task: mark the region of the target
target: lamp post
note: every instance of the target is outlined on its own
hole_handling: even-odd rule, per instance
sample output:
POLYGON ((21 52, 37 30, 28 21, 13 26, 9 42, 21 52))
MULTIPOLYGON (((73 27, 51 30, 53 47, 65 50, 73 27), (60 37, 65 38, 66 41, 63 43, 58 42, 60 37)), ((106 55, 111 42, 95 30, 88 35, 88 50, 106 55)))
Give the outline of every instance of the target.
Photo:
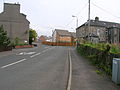
POLYGON ((73 15, 71 16, 76 18, 76 29, 78 26, 78 17, 73 15))

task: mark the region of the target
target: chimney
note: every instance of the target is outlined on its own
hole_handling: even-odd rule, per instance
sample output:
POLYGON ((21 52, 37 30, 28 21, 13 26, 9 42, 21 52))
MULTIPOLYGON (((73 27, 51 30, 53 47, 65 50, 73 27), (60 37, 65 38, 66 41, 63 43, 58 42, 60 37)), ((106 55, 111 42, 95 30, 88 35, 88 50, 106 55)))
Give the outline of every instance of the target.
POLYGON ((99 21, 99 17, 95 17, 95 21, 99 21))
POLYGON ((20 13, 20 4, 14 4, 8 3, 4 3, 4 12, 9 13, 16 13, 16 14, 20 13))

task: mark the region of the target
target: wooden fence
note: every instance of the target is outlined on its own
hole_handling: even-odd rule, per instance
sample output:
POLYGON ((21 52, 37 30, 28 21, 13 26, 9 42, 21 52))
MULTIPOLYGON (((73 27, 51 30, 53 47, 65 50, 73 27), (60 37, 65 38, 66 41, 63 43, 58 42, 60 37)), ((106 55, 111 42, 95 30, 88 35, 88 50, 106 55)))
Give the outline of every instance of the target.
POLYGON ((73 42, 49 42, 45 41, 41 43, 45 45, 58 46, 76 46, 76 43, 75 42, 71 43, 73 42))

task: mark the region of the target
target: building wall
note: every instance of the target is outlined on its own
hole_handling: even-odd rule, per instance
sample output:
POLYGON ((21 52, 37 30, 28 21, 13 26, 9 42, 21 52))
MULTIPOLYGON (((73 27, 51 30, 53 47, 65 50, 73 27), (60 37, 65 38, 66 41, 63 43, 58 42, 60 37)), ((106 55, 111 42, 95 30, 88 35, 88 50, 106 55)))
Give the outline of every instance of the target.
POLYGON ((54 31, 52 35, 52 42, 56 42, 56 31, 54 31))
POLYGON ((72 41, 72 37, 66 36, 60 36, 60 42, 71 42, 72 41))
POLYGON ((44 36, 40 36, 39 41, 41 42, 46 41, 46 40, 44 36))
POLYGON ((11 4, 5 3, 4 6, 4 10, 0 15, 0 25, 3 25, 4 29, 7 31, 8 37, 12 40, 14 40, 16 37, 19 38, 21 43, 24 43, 24 41, 28 41, 29 43, 29 30, 28 32, 29 28, 29 22, 26 18, 26 15, 20 13, 20 4, 11 4))
POLYGON ((72 34, 71 36, 65 35, 61 36, 63 35, 59 35, 59 33, 55 30, 52 35, 52 42, 71 42, 75 40, 75 38, 73 38, 72 34))
POLYGON ((91 35, 89 34, 95 34, 93 35, 99 36, 100 43, 101 42, 106 42, 106 35, 105 31, 106 33, 106 28, 104 27, 90 26, 90 28, 88 31, 88 26, 83 26, 78 29, 76 31, 77 40, 81 42, 83 42, 83 41, 86 37, 87 36, 91 35))
POLYGON ((60 41, 60 37, 58 33, 56 31, 56 42, 59 42, 60 41))
POLYGON ((97 36, 99 36, 99 41, 102 42, 106 42, 106 28, 105 27, 101 27, 91 26, 90 29, 90 33, 92 33, 97 36))
POLYGON ((120 29, 118 28, 109 28, 108 31, 108 42, 114 44, 120 43, 120 29))

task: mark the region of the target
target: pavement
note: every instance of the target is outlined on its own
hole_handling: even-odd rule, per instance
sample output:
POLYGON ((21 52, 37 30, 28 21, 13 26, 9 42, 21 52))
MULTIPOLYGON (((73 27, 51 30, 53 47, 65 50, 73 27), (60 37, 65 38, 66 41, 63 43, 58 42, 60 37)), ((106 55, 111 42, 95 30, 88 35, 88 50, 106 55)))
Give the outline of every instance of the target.
POLYGON ((115 84, 111 81, 111 79, 106 76, 103 76, 99 75, 95 72, 97 69, 89 63, 89 61, 79 55, 78 54, 75 49, 76 48, 72 48, 71 50, 72 64, 73 68, 72 72, 73 70, 72 75, 72 81, 71 90, 120 90, 120 87, 115 84))

